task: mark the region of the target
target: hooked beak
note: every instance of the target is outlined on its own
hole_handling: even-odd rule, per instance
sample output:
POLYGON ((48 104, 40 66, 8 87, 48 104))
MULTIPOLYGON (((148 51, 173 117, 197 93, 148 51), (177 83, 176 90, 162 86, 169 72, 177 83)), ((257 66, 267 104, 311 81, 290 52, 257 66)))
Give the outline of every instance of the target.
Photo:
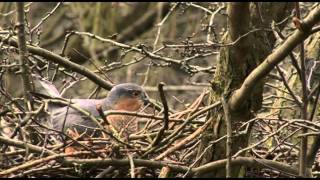
POLYGON ((147 105, 151 102, 150 101, 147 95, 144 95, 142 98, 142 100, 144 104, 145 107, 147 105))

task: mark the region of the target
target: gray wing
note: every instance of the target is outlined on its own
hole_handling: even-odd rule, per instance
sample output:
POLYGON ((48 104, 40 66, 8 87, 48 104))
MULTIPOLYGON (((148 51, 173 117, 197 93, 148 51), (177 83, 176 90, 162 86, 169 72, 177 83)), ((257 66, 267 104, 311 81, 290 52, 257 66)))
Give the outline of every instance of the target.
MULTIPOLYGON (((80 133, 87 131, 88 134, 92 134, 93 130, 89 128, 96 128, 99 126, 94 122, 87 116, 78 111, 78 110, 71 107, 58 107, 56 106, 49 111, 51 112, 50 119, 50 123, 54 129, 61 131, 64 131, 69 128, 74 128, 80 133)), ((94 117, 98 117, 99 115, 98 111, 96 109, 96 105, 104 102, 104 100, 84 99, 73 99, 72 102, 77 106, 86 111, 91 113, 94 117)))

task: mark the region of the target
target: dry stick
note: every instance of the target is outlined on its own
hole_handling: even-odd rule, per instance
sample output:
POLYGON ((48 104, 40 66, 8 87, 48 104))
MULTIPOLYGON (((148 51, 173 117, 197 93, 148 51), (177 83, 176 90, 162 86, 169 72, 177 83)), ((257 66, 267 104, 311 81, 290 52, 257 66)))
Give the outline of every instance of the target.
MULTIPOLYGON (((192 168, 197 164, 195 163, 197 163, 201 160, 204 155, 214 144, 215 143, 212 143, 206 147, 200 155, 201 156, 198 156, 192 164, 188 167, 188 171, 183 175, 183 178, 189 177, 191 173, 192 168)), ((220 138, 218 140, 220 141, 221 140, 225 138, 220 138)), ((216 142, 218 142, 217 140, 216 142)))
MULTIPOLYGON (((73 165, 73 163, 84 164, 90 165, 101 166, 105 167, 106 165, 117 166, 126 166, 130 164, 130 160, 128 159, 114 159, 108 158, 104 159, 100 159, 94 158, 96 159, 65 159, 64 162, 65 164, 74 166, 73 165)), ((164 161, 156 161, 140 159, 133 159, 134 164, 137 166, 144 166, 150 168, 161 168, 165 166, 168 166, 172 170, 178 172, 185 172, 187 171, 187 167, 179 165, 175 165, 171 163, 164 161)))
POLYGON ((32 90, 32 88, 27 65, 27 60, 26 56, 28 52, 27 53, 26 42, 25 34, 24 11, 24 2, 18 2, 16 3, 17 11, 17 21, 18 37, 19 57, 19 62, 21 67, 20 70, 21 75, 23 82, 24 98, 27 109, 31 110, 33 109, 33 105, 31 96, 29 94, 32 90))
POLYGON ((61 157, 61 154, 56 154, 54 155, 53 155, 43 158, 29 162, 26 162, 22 164, 0 172, 0 177, 4 177, 4 175, 5 175, 16 172, 16 171, 23 170, 27 168, 32 167, 39 164, 47 162, 51 160, 56 159, 59 157, 61 157))
POLYGON ((213 14, 215 13, 213 12, 207 8, 204 7, 193 3, 185 3, 186 5, 194 7, 202 10, 208 13, 213 14))
POLYGON ((320 26, 315 26, 317 27, 314 27, 311 31, 312 34, 317 32, 320 31, 320 26))
POLYGON ((74 32, 72 31, 68 33, 65 37, 64 42, 60 55, 63 57, 65 57, 65 52, 66 48, 71 36, 74 35, 74 32))
MULTIPOLYGON (((300 77, 301 73, 301 70, 298 64, 298 62, 293 53, 291 52, 290 51, 289 56, 292 62, 292 64, 295 68, 300 78, 302 77, 300 77)), ((274 33, 278 33, 274 36, 278 35, 281 40, 283 41, 285 38, 284 36, 279 29, 276 29, 273 24, 271 25, 274 32, 274 33)))
POLYGON ((292 122, 287 122, 279 128, 278 127, 277 131, 274 132, 269 135, 260 141, 254 144, 242 149, 243 150, 240 150, 232 156, 234 158, 238 156, 242 153, 243 153, 248 150, 253 148, 263 143, 269 139, 271 137, 278 133, 283 129, 286 127, 288 127, 291 123, 292 122))
POLYGON ((227 130, 227 134, 226 149, 226 156, 227 160, 226 165, 226 178, 231 178, 231 171, 232 173, 231 167, 232 149, 232 133, 231 120, 231 116, 229 106, 227 102, 226 101, 225 97, 222 97, 221 100, 222 105, 224 110, 226 126, 227 130))
MULTIPOLYGON (((16 125, 15 129, 14 129, 12 134, 10 136, 11 140, 12 139, 17 135, 18 131, 28 123, 32 118, 32 114, 34 114, 36 116, 42 111, 45 105, 43 102, 38 109, 33 113, 30 113, 25 116, 21 122, 17 125, 16 125)), ((8 146, 6 145, 5 144, 1 150, 1 152, 5 152, 8 146)))
POLYGON ((260 31, 272 31, 271 29, 257 28, 255 29, 253 29, 244 34, 240 36, 235 40, 233 42, 227 43, 214 43, 216 42, 208 43, 195 43, 190 45, 188 44, 165 44, 163 45, 167 48, 186 48, 191 47, 195 48, 196 47, 202 47, 206 48, 213 47, 228 47, 236 45, 239 41, 251 34, 260 31))
POLYGON ((315 113, 317 107, 320 94, 320 86, 317 87, 317 92, 315 100, 312 111, 311 112, 309 119, 311 122, 313 120, 315 113))
POLYGON ((194 119, 199 116, 212 109, 217 107, 222 103, 219 101, 217 102, 215 102, 215 103, 208 106, 198 111, 191 116, 183 122, 183 124, 176 129, 173 134, 172 134, 167 138, 164 140, 168 140, 173 137, 180 131, 188 124, 194 119))
POLYGON ((148 151, 141 156, 144 157, 148 154, 152 153, 153 152, 157 149, 157 147, 166 143, 170 142, 170 140, 174 138, 177 134, 185 128, 187 124, 188 124, 194 119, 208 111, 219 106, 221 104, 220 101, 217 102, 208 106, 197 112, 184 121, 173 133, 161 141, 158 146, 151 148, 153 149, 146 150, 148 151))
POLYGON ((320 125, 317 123, 312 122, 308 120, 298 119, 281 119, 277 118, 273 119, 271 118, 267 118, 265 119, 272 120, 282 121, 289 122, 291 124, 297 125, 298 126, 307 128, 314 131, 319 131, 320 129, 320 125), (315 128, 310 127, 313 126, 315 128), (307 126, 310 125, 312 126, 307 126), (306 125, 304 124, 308 124, 306 125))
POLYGON ((105 176, 106 175, 111 172, 117 169, 115 168, 117 167, 111 166, 110 166, 104 170, 96 176, 94 177, 97 178, 104 178, 105 176))
POLYGON ((49 12, 48 12, 46 16, 42 18, 40 22, 35 26, 31 29, 30 33, 32 34, 38 27, 39 29, 39 26, 45 22, 62 4, 62 2, 60 2, 49 12))
POLYGON ((297 97, 292 90, 288 84, 288 83, 285 77, 283 72, 282 71, 279 67, 280 66, 276 65, 276 68, 278 71, 285 86, 294 100, 298 105, 300 107, 304 106, 301 104, 303 103, 299 101, 297 97))
MULTIPOLYGON (((181 86, 177 85, 179 86, 173 85, 168 85, 162 88, 164 89, 162 90, 167 91, 200 91, 207 87, 211 87, 209 86, 205 86, 189 85, 183 85, 181 86)), ((158 88, 154 86, 145 86, 142 88, 148 92, 149 91, 153 92, 151 91, 158 91, 158 88)))
POLYGON ((50 170, 58 169, 62 166, 60 165, 54 165, 46 164, 46 165, 36 168, 24 171, 19 173, 12 176, 10 176, 10 178, 14 178, 21 177, 19 178, 26 177, 27 177, 27 175, 39 173, 44 172, 48 172, 50 170))
POLYGON ((70 97, 69 102, 67 106, 66 112, 64 118, 64 120, 62 126, 62 131, 64 131, 65 125, 67 118, 70 107, 71 102, 71 98, 70 97))
MULTIPOLYGON (((66 68, 74 71, 85 76, 92 81, 105 89, 110 90, 113 86, 115 84, 112 84, 99 77, 99 76, 94 73, 93 73, 88 69, 81 65, 72 62, 67 59, 47 50, 37 46, 27 45, 27 48, 29 52, 42 57, 48 60, 58 64, 66 68)), ((11 38, 7 40, 4 37, 0 36, 0 41, 1 41, 11 46, 18 47, 17 39, 11 38)))
MULTIPOLYGON (((298 173, 296 169, 289 165, 271 160, 262 159, 258 159, 250 157, 239 157, 232 160, 232 166, 241 165, 248 167, 261 168, 266 168, 266 167, 274 169, 278 171, 285 172, 288 174, 296 176, 298 173)), ((199 176, 199 175, 203 174, 225 167, 227 160, 225 159, 221 160, 218 160, 193 169, 192 168, 192 172, 199 176)))
POLYGON ((176 8, 177 7, 179 3, 175 3, 170 9, 168 13, 166 15, 162 20, 161 22, 156 25, 158 28, 155 41, 154 40, 153 48, 153 52, 156 48, 156 46, 160 37, 161 31, 161 27, 162 27, 164 23, 176 8))
POLYGON ((312 97, 313 95, 314 97, 314 95, 320 86, 320 83, 318 83, 310 92, 308 96, 309 101, 312 97))
POLYGON ((294 135, 299 131, 302 129, 300 128, 296 130, 287 136, 285 138, 281 139, 280 143, 279 143, 274 147, 272 149, 268 150, 268 154, 271 154, 272 153, 279 147, 288 139, 292 137, 294 135))
POLYGON ((9 138, 8 137, 0 136, 0 141, 1 143, 9 145, 14 146, 21 148, 25 148, 27 146, 30 150, 30 151, 39 153, 43 153, 44 152, 46 154, 52 155, 56 155, 56 153, 52 151, 42 147, 30 144, 30 143, 20 141, 9 138))
POLYGON ((252 91, 255 87, 256 83, 262 80, 275 66, 277 64, 283 60, 294 48, 310 35, 310 30, 316 23, 320 21, 320 7, 315 7, 303 21, 302 26, 304 27, 305 31, 296 30, 292 35, 288 37, 286 41, 281 45, 272 53, 257 67, 247 76, 240 88, 236 90, 233 94, 230 99, 230 109, 237 109, 242 106, 246 99, 250 96, 252 91))
POLYGON ((184 161, 185 160, 192 155, 196 153, 195 147, 196 148, 197 148, 200 142, 198 137, 198 139, 196 143, 195 143, 182 154, 179 158, 180 161, 184 161))
POLYGON ((130 163, 130 172, 131 178, 135 178, 134 168, 135 169, 133 158, 131 154, 128 154, 128 158, 130 163))
MULTIPOLYGON (((278 162, 271 160, 262 159, 258 159, 250 157, 239 157, 232 160, 232 165, 242 165, 247 167, 264 168, 266 167, 276 169, 276 170, 285 172, 292 175, 297 175, 298 173, 296 169, 286 164, 278 162)), ((129 159, 63 159, 65 164, 73 166, 73 163, 101 166, 111 165, 114 166, 126 166, 130 163, 129 159)), ((176 165, 163 161, 156 161, 140 159, 132 159, 136 166, 144 166, 150 168, 161 168, 167 165, 172 171, 179 172, 186 172, 190 169, 188 167, 180 165, 176 165)), ((190 170, 190 174, 196 174, 200 175, 205 173, 225 167, 226 159, 215 161, 190 170)))
POLYGON ((182 147, 182 146, 186 144, 197 137, 198 137, 198 135, 204 131, 208 125, 209 125, 210 121, 207 121, 206 123, 199 128, 194 132, 178 143, 172 147, 168 149, 164 152, 155 158, 155 160, 160 160, 164 158, 166 156, 182 147))
MULTIPOLYGON (((107 110, 109 111, 104 111, 104 116, 106 117, 110 115, 122 115, 133 116, 145 118, 149 119, 160 120, 164 121, 164 117, 160 116, 155 116, 154 114, 150 114, 134 112, 130 111, 114 110, 107 110)), ((169 121, 178 122, 183 123, 184 121, 182 119, 174 118, 170 118, 169 121)), ((200 123, 201 125, 201 122, 197 121, 199 122, 194 122, 196 123, 200 123)))
MULTIPOLYGON (((72 141, 72 143, 75 143, 80 146, 89 151, 93 154, 102 158, 105 158, 102 155, 97 153, 92 149, 84 144, 83 144, 76 139, 75 139, 62 131, 62 132, 58 130, 50 128, 44 125, 39 123, 36 121, 33 122, 38 125, 39 125, 39 126, 55 132, 62 133, 63 136, 66 137, 72 141)), ((61 147, 67 146, 66 145, 64 142, 61 147)), ((78 137, 82 137, 83 134, 84 136, 84 133, 82 134, 78 137)))
POLYGON ((163 86, 166 85, 162 82, 160 83, 159 83, 158 87, 161 101, 163 105, 164 111, 164 124, 160 130, 156 137, 152 143, 150 147, 153 147, 158 145, 161 140, 161 138, 164 134, 165 130, 169 129, 168 128, 169 120, 169 110, 165 95, 163 90, 163 86))
POLYGON ((20 165, 13 167, 9 169, 4 170, 0 172, 0 177, 2 177, 4 175, 16 172, 16 171, 23 170, 28 168, 33 167, 39 164, 48 162, 49 161, 56 159, 57 161, 60 158, 80 155, 83 154, 91 154, 91 152, 89 151, 82 151, 80 152, 75 152, 67 154, 56 154, 52 155, 42 158, 36 160, 32 160, 24 163, 20 165))
POLYGON ((221 6, 219 6, 211 15, 208 28, 207 37, 207 42, 209 43, 213 43, 211 40, 211 35, 212 31, 213 21, 215 17, 218 12, 225 8, 225 5, 221 6))
MULTIPOLYGON (((300 78, 302 85, 302 95, 303 103, 301 109, 301 118, 303 119, 307 119, 308 98, 307 91, 306 82, 306 78, 304 50, 304 41, 302 40, 300 44, 300 50, 301 76, 300 74, 301 80, 300 78)), ((299 165, 299 175, 303 177, 306 175, 306 157, 307 151, 308 137, 302 137, 300 146, 299 165)), ((296 14, 296 19, 297 17, 300 22, 301 15, 300 17, 300 11, 299 2, 295 2, 296 8, 295 6, 296 14)), ((303 27, 301 27, 301 24, 294 24, 296 25, 298 29, 303 31, 303 27)), ((303 127, 302 132, 303 133, 307 133, 307 129, 303 127)))
POLYGON ((290 95, 290 93, 280 88, 269 83, 265 83, 265 86, 269 86, 267 87, 273 88, 283 93, 285 93, 289 95, 290 95))
MULTIPOLYGON (((240 157, 232 160, 232 165, 243 165, 251 167, 256 167, 257 165, 262 168, 266 164, 271 167, 284 171, 294 174, 297 174, 295 169, 285 164, 277 162, 270 160, 263 160, 251 158, 247 158, 240 157), (258 163, 262 161, 264 163, 258 163)), ((100 165, 109 165, 120 166, 127 165, 130 163, 128 159, 117 160, 115 159, 63 159, 63 163, 69 164, 73 166, 73 163, 85 164, 100 165)), ((148 160, 134 159, 134 163, 139 166, 143 166, 159 168, 165 166, 170 167, 173 171, 184 172, 188 171, 188 167, 186 167, 179 165, 173 165, 163 161, 152 161, 148 160)), ((211 170, 220 168, 224 166, 227 160, 219 160, 199 167, 191 170, 191 173, 204 173, 211 170)), ((0 142, 7 143, 19 147, 24 147, 25 143, 0 136, 0 142)), ((53 155, 58 155, 53 152, 42 147, 37 146, 33 145, 26 143, 32 151, 40 153, 44 151, 48 154, 53 155)))
POLYGON ((102 72, 102 68, 99 68, 97 64, 89 57, 86 56, 82 53, 75 49, 73 50, 82 57, 89 61, 94 67, 94 69, 95 67, 100 74, 101 74, 108 80, 112 83, 114 83, 108 76, 103 70, 102 72))
MULTIPOLYGON (((0 13, 0 16, 5 17, 9 16, 16 12, 16 9, 14 9, 10 11, 5 13, 0 13)), ((26 3, 25 8, 30 8, 30 7, 32 4, 32 2, 31 2, 27 4, 26 3)))
MULTIPOLYGON (((91 33, 85 32, 72 31, 72 33, 81 36, 87 36, 94 39, 98 40, 105 43, 109 43, 120 48, 124 49, 128 49, 138 53, 143 54, 150 58, 155 59, 166 62, 170 64, 175 64, 179 66, 185 66, 185 60, 190 58, 181 59, 183 60, 171 58, 170 57, 166 57, 156 54, 153 52, 147 51, 144 45, 137 46, 133 46, 125 44, 115 41, 111 39, 104 38, 91 33)), ((194 65, 188 65, 189 70, 195 73, 200 72, 207 72, 213 69, 213 67, 201 67, 194 65)), ((196 56, 194 57, 198 57, 200 56, 196 56)))
MULTIPOLYGON (((314 141, 311 146, 307 153, 307 165, 309 168, 312 167, 312 166, 314 162, 318 151, 320 146, 320 142, 319 137, 320 139, 320 134, 314 138, 314 141)), ((320 93, 320 84, 319 82, 317 89, 318 89, 317 93, 316 98, 312 112, 310 116, 309 120, 312 121, 317 106, 320 93)))
MULTIPOLYGON (((280 132, 281 132, 281 130, 291 125, 293 125, 295 124, 301 127, 313 129, 314 128, 309 127, 305 125, 303 125, 307 123, 314 126, 318 129, 314 129, 315 131, 319 130, 320 126, 307 120, 293 119, 281 119, 285 121, 286 121, 283 125, 274 132, 270 134, 266 137, 260 141, 243 149, 238 151, 233 157, 237 157, 238 156, 242 153, 259 145, 263 143, 276 134, 280 132)), ((272 120, 280 120, 278 119, 267 118, 265 119, 272 120)))
POLYGON ((164 166, 161 170, 158 176, 158 178, 168 178, 170 172, 170 168, 168 166, 164 166))

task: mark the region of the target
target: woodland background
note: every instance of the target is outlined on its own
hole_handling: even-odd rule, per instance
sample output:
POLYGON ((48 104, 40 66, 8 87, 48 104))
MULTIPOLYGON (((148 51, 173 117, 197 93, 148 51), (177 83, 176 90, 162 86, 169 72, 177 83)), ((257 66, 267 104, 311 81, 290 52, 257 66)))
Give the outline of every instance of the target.
POLYGON ((65 3, 24 3, 19 12, 19 3, 1 2, 0 7, 0 74, 1 78, 0 99, 0 177, 271 177, 318 177, 320 168, 318 150, 320 146, 320 131, 318 99, 320 92, 320 25, 320 3, 274 2, 235 3, 209 2, 186 3, 146 2, 79 3, 75 2, 65 3), (143 131, 130 137, 133 148, 119 144, 109 139, 97 139, 90 143, 101 144, 112 148, 91 149, 70 157, 62 153, 65 145, 55 145, 38 120, 38 115, 45 103, 41 101, 33 102, 31 91, 51 94, 42 90, 31 74, 36 74, 53 83, 68 103, 68 98, 104 98, 115 83, 133 82, 143 86, 154 103, 160 108, 151 112, 144 112, 139 115, 148 125, 143 131), (104 158, 80 156, 91 151, 107 154, 104 158), (165 83, 163 90, 157 86, 161 82, 165 83), (165 91, 165 101, 159 97, 165 91))

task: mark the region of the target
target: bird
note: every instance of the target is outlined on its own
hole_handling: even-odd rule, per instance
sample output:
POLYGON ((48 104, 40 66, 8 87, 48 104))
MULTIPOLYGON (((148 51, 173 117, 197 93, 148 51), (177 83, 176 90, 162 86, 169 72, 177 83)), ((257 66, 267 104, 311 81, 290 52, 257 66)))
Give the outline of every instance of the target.
MULTIPOLYGON (((122 83, 124 84, 119 84, 113 87, 106 97, 101 99, 71 99, 70 102, 91 114, 92 116, 97 117, 100 115, 97 107, 101 107, 102 111, 111 110, 137 111, 149 103, 149 99, 144 89, 139 85, 131 83, 122 83)), ((60 107, 54 104, 49 108, 50 114, 49 120, 52 128, 65 133, 75 139, 77 139, 81 134, 85 134, 84 139, 92 137, 101 137, 101 132, 92 130, 92 128, 98 128, 98 125, 89 118, 81 113, 76 109, 66 106, 60 107)), ((118 115, 109 115, 106 120, 118 134, 118 138, 123 139, 128 142, 130 134, 136 133, 138 130, 138 122, 136 118, 132 116, 118 115)), ((82 149, 76 145, 72 145, 65 148, 65 153, 69 155, 82 149)), ((110 126, 107 126, 106 130, 112 133, 110 126)))
MULTIPOLYGON (((136 84, 132 83, 123 83, 114 86, 109 92, 107 97, 100 99, 71 99, 70 103, 88 112, 95 117, 99 117, 100 115, 97 107, 100 106, 102 111, 111 110, 137 111, 149 103, 149 99, 144 89, 140 86, 136 84)), ((70 132, 70 130, 75 130, 79 135, 85 132, 93 136, 98 136, 91 130, 99 126, 87 116, 81 113, 78 109, 67 106, 69 105, 60 106, 53 103, 49 108, 49 121, 53 129, 64 132, 70 132)), ((137 121, 131 116, 116 115, 109 115, 106 120, 118 132, 123 131, 123 134, 126 136, 136 132, 138 127, 137 121)))
MULTIPOLYGON (((89 112, 93 117, 102 117, 97 108, 100 106, 102 111, 112 110, 133 111, 137 111, 151 102, 145 90, 140 85, 133 83, 122 83, 117 85, 116 85, 111 89, 106 97, 101 99, 70 99, 69 103, 79 108, 74 108, 68 105, 55 102, 49 102, 45 118, 46 125, 58 132, 63 132, 75 138, 81 134, 92 137, 96 137, 101 135, 101 133, 94 130, 99 127, 96 122, 92 121, 89 117, 80 112, 79 109, 89 112)), ((108 115, 106 121, 118 132, 122 132, 123 136, 127 138, 138 130, 138 124, 137 119, 132 116, 118 115, 108 115)), ((55 86, 49 81, 36 77, 42 87, 42 92, 46 91, 51 97, 62 98, 55 86)), ((41 93, 32 93, 37 96, 41 93)), ((43 94, 45 97, 49 97, 43 94)))

